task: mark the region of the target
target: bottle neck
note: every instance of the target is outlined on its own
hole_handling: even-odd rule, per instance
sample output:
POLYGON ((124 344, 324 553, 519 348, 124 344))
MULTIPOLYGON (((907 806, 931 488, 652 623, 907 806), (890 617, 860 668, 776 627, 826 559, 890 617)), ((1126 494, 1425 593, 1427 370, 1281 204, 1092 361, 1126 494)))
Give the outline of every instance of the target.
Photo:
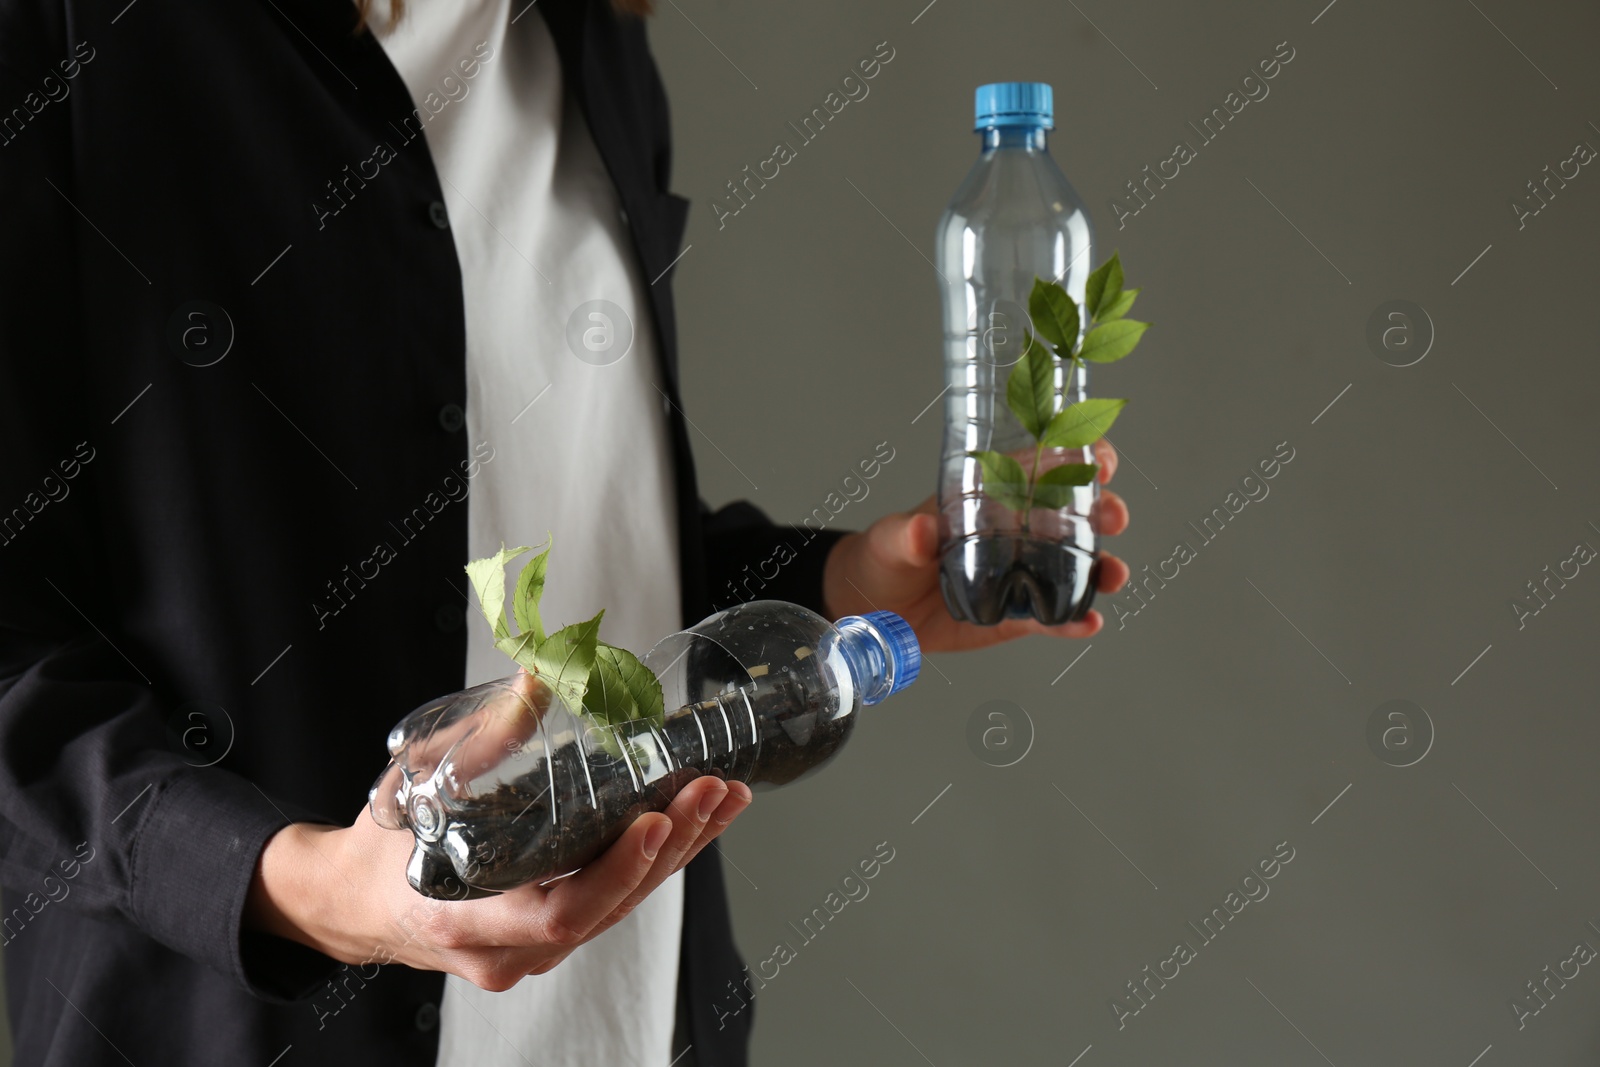
POLYGON ((890 694, 891 682, 890 648, 874 626, 858 615, 838 621, 838 648, 844 654, 863 704, 877 704, 890 694))
POLYGON ((986 153, 1001 148, 1020 148, 1043 152, 1047 150, 1046 128, 1038 126, 1001 126, 997 127, 986 127, 981 130, 982 138, 982 151, 986 153))
POLYGON ((894 667, 887 639, 867 620, 859 616, 852 616, 838 621, 839 644, 864 704, 873 705, 881 702, 892 692, 894 667))
POLYGON ((920 673, 921 651, 913 630, 904 619, 892 612, 872 611, 863 616, 848 616, 835 622, 839 648, 857 685, 863 705, 874 705, 911 684, 920 673))

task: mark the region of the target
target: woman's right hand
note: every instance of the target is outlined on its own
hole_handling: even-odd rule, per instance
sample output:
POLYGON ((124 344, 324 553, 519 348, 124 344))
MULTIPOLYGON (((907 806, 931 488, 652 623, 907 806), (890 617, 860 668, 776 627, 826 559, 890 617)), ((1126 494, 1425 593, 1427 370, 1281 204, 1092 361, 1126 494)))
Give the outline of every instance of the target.
POLYGON ((273 836, 260 854, 244 918, 253 929, 299 942, 347 964, 400 963, 417 969, 448 972, 493 992, 508 989, 526 975, 549 972, 578 947, 620 921, 668 877, 683 867, 751 803, 749 787, 704 775, 682 788, 666 812, 641 815, 608 850, 575 874, 545 887, 529 885, 488 898, 457 903, 423 897, 407 884, 405 869, 414 844, 410 833, 380 828, 364 807, 353 825, 343 828, 311 823, 291 824, 273 836))

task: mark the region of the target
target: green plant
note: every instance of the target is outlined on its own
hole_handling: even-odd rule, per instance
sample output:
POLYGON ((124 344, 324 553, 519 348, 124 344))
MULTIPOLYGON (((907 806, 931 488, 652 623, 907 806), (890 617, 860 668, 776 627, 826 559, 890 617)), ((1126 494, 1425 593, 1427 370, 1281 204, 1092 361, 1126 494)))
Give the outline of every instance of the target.
MULTIPOLYGON (((507 549, 503 544, 499 553, 471 562, 465 568, 477 594, 480 609, 492 628, 495 647, 551 688, 569 708, 582 714, 595 726, 615 726, 640 718, 660 725, 664 718, 663 693, 657 676, 632 653, 597 640, 604 610, 589 620, 546 634, 538 609, 546 578, 549 546, 530 560, 522 569, 515 584, 508 617, 505 592, 506 564, 532 548, 524 546, 507 549), (512 631, 513 618, 518 631, 512 631)), ((602 742, 614 748, 610 731, 603 731, 602 742)))
POLYGON ((1123 268, 1116 253, 1088 277, 1085 293, 1086 320, 1081 320, 1079 306, 1061 285, 1036 277, 1028 302, 1033 331, 1024 331, 1024 350, 1007 379, 1007 406, 1035 442, 1031 466, 1027 471, 1015 457, 996 451, 969 451, 982 467, 984 493, 1022 514, 1022 530, 1027 531, 1032 509, 1068 507, 1075 487, 1092 484, 1098 464, 1060 464, 1040 473, 1039 467, 1045 448, 1083 448, 1102 437, 1126 405, 1127 399, 1087 399, 1058 410, 1055 377, 1059 364, 1065 363, 1065 381, 1072 383, 1082 361, 1107 363, 1119 360, 1131 352, 1151 324, 1125 319, 1141 289, 1123 290, 1123 268), (1080 321, 1088 326, 1079 345, 1080 321))

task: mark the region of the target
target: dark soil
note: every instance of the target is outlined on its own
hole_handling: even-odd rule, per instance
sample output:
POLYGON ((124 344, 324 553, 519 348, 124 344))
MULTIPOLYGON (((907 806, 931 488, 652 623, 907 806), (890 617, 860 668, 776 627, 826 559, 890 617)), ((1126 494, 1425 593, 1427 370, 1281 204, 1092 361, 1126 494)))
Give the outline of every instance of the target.
POLYGON ((1008 618, 1033 618, 1050 626, 1083 619, 1092 605, 1099 568, 1098 554, 1078 547, 1011 535, 979 535, 959 542, 946 549, 941 565, 940 581, 944 598, 953 618, 982 625, 994 625, 1008 618))
POLYGON ((469 812, 451 817, 448 834, 471 859, 462 885, 443 841, 432 845, 419 841, 409 873, 413 886, 426 895, 446 899, 467 899, 576 871, 599 855, 642 813, 665 810, 681 788, 703 773, 769 788, 792 782, 821 767, 843 746, 856 718, 826 693, 807 693, 792 674, 781 672, 750 680, 734 665, 701 664, 703 677, 743 680, 741 688, 708 694, 698 703, 670 712, 660 729, 637 723, 611 729, 626 756, 615 756, 592 739, 570 743, 535 761, 528 773, 479 800, 469 812))

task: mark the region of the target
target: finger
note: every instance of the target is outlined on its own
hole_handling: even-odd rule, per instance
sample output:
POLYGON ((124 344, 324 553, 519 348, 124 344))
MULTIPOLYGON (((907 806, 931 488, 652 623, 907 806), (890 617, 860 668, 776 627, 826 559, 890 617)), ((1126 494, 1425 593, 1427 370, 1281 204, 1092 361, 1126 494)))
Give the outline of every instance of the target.
POLYGON ((1102 552, 1096 587, 1097 592, 1108 594, 1115 593, 1126 583, 1131 575, 1131 569, 1122 559, 1102 552))
POLYGON ((1119 458, 1115 448, 1108 440, 1102 438, 1094 443, 1095 461, 1099 465, 1098 480, 1102 485, 1109 483, 1114 476, 1119 464, 1119 458))
POLYGON ((908 527, 907 535, 909 554, 923 567, 931 565, 937 561, 939 544, 939 524, 937 516, 931 513, 917 513, 908 527))
POLYGON ((1114 536, 1123 532, 1129 524, 1129 512, 1125 501, 1113 491, 1104 490, 1095 505, 1094 524, 1097 533, 1108 536, 1114 536))
MULTIPOLYGON (((536 911, 537 920, 520 932, 519 940, 503 944, 551 945, 570 949, 594 934, 597 926, 626 901, 633 897, 650 873, 674 829, 674 820, 658 812, 641 815, 601 856, 574 875, 558 882, 545 893, 543 906, 536 911)), ((524 887, 502 897, 509 898, 533 887, 524 887)))
POLYGON ((672 822, 672 829, 646 876, 624 900, 611 922, 625 915, 635 907, 681 865, 683 858, 693 847, 712 815, 729 794, 727 784, 716 775, 703 775, 682 788, 665 811, 672 822))
POLYGON ((433 746, 435 754, 430 766, 436 765, 439 759, 448 757, 459 780, 473 780, 499 766, 509 752, 520 752, 530 743, 539 744, 533 739, 554 701, 559 708, 559 699, 543 679, 519 667, 506 686, 497 686, 489 691, 474 714, 462 720, 470 725, 470 731, 458 741, 452 741, 448 747, 433 746))
MULTIPOLYGON (((751 791, 743 783, 729 782, 722 800, 704 823, 699 838, 674 860, 672 855, 665 847, 654 863, 650 872, 631 896, 620 905, 598 925, 594 932, 596 936, 622 920, 667 878, 690 862, 702 848, 717 836, 750 803, 751 791)), ((695 781, 708 783, 705 792, 715 797, 715 790, 709 784, 720 780, 710 776, 695 781)), ((694 809, 697 820, 699 808, 694 809)))
POLYGON ((1042 632, 1052 636, 1075 639, 1086 638, 1098 633, 1103 626, 1105 620, 1098 610, 1091 609, 1082 620, 1053 627, 1041 627, 1042 632))
POLYGON ((924 570, 934 562, 937 554, 938 526, 936 517, 930 513, 918 512, 890 514, 872 524, 866 532, 866 546, 871 565, 878 568, 891 568, 903 572, 914 572, 924 570))
POLYGON ((682 859, 679 865, 680 869, 688 865, 706 845, 710 843, 731 825, 732 821, 748 807, 754 797, 749 787, 740 782, 729 782, 727 796, 707 823, 699 838, 682 859))
POLYGON ((980 626, 963 623, 956 626, 953 634, 941 648, 947 651, 967 651, 987 648, 1024 637, 1039 635, 1055 637, 1082 638, 1091 636, 1100 629, 1099 615, 1091 610, 1084 619, 1055 626, 1048 626, 1030 618, 1018 620, 1008 619, 991 626, 980 626))
POLYGON ((1020 637, 1038 635, 1060 638, 1080 639, 1092 636, 1100 630, 1103 620, 1099 612, 1091 609, 1083 619, 1052 626, 1044 624, 1032 619, 1009 620, 987 630, 998 631, 998 640, 1009 640, 1020 637))
POLYGON ((926 513, 899 513, 882 517, 861 533, 849 535, 839 549, 849 548, 836 574, 841 584, 828 599, 830 603, 850 611, 866 611, 884 603, 900 603, 915 599, 931 586, 938 550, 938 519, 926 513))

